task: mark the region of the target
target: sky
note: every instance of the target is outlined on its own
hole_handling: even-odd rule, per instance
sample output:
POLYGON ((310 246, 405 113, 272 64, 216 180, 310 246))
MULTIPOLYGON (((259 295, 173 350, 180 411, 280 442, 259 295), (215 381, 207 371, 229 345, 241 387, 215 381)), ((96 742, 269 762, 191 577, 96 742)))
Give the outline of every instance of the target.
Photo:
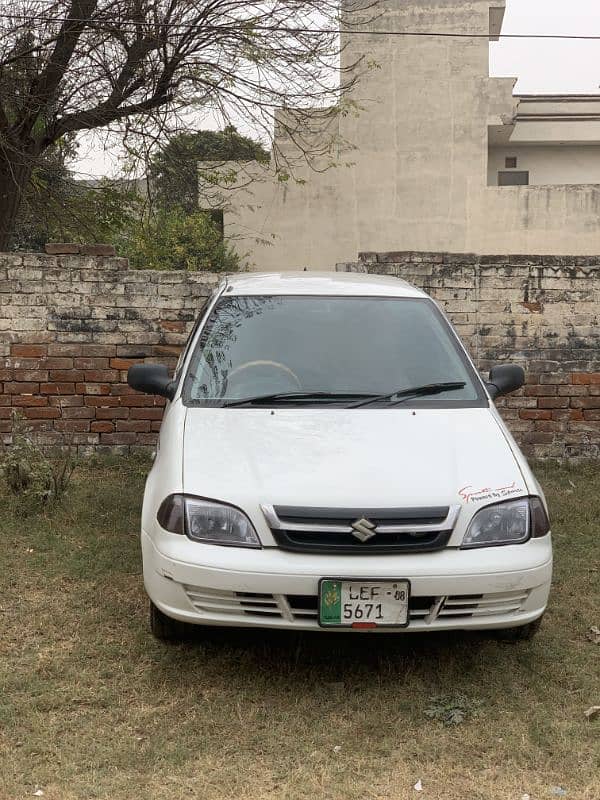
MULTIPOLYGON (((505 39, 490 45, 490 74, 494 76, 512 76, 520 78, 514 91, 521 94, 558 93, 600 93, 600 41, 505 39)), ((572 35, 600 35, 600 0, 507 0, 502 34, 525 34, 530 33, 572 35)))
MULTIPOLYGON (((600 41, 563 40, 505 39, 490 45, 490 75, 500 77, 519 77, 514 92, 521 94, 600 93, 600 41)), ((523 34, 600 35, 600 0, 508 0, 502 34, 523 34)), ((81 141, 80 158, 73 166, 75 170, 86 175, 115 175, 119 170, 118 151, 114 142, 107 151, 102 143, 93 138, 81 141)))

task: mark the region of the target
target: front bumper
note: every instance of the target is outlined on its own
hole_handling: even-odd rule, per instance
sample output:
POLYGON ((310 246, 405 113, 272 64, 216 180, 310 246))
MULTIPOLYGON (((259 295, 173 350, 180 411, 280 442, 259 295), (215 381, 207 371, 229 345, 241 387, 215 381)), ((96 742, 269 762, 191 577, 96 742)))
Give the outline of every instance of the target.
POLYGON ((411 585, 410 625, 404 631, 507 628, 526 624, 541 616, 547 604, 552 571, 552 551, 550 535, 521 545, 475 550, 448 549, 434 553, 358 557, 296 554, 273 548, 258 550, 202 545, 181 536, 161 532, 155 541, 142 531, 142 545, 145 588, 153 603, 169 617, 191 623, 206 625, 256 627, 320 631, 317 616, 318 581, 323 577, 409 578, 411 585))

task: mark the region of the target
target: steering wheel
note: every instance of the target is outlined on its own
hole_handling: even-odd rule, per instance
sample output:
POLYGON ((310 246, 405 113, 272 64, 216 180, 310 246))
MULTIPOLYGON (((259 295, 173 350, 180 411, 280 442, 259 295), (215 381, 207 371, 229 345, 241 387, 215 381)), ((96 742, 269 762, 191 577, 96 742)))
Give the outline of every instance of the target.
POLYGON ((232 378, 239 375, 249 369, 266 367, 272 369, 284 372, 288 378, 292 380, 298 389, 302 390, 302 384, 295 372, 282 363, 270 360, 253 360, 240 365, 233 369, 229 374, 227 378, 228 387, 232 378))

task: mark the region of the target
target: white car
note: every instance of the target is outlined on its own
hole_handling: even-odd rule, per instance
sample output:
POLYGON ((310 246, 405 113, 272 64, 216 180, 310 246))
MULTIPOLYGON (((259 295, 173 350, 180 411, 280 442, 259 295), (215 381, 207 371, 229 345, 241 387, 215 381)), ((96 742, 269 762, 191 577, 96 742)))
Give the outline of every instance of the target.
POLYGON ((150 599, 152 632, 161 639, 176 640, 190 632, 189 624, 331 631, 429 631, 500 629, 511 638, 528 638, 536 632, 547 604, 552 573, 552 547, 546 503, 541 488, 491 401, 524 383, 523 369, 510 365, 496 366, 484 383, 445 316, 426 294, 399 279, 356 274, 306 273, 245 274, 222 281, 192 331, 173 378, 164 366, 146 363, 132 366, 127 379, 134 389, 168 397, 157 453, 146 483, 141 532, 145 586, 150 599))

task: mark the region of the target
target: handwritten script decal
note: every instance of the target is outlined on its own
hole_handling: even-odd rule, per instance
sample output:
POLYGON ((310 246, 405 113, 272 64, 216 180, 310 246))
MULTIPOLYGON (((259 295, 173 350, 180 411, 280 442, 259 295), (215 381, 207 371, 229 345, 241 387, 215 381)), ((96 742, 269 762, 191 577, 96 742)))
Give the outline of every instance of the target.
POLYGON ((505 499, 514 495, 518 495, 522 494, 524 489, 517 487, 516 481, 507 486, 495 488, 487 487, 476 489, 472 485, 468 485, 459 490, 458 494, 465 503, 473 503, 486 500, 505 499))

